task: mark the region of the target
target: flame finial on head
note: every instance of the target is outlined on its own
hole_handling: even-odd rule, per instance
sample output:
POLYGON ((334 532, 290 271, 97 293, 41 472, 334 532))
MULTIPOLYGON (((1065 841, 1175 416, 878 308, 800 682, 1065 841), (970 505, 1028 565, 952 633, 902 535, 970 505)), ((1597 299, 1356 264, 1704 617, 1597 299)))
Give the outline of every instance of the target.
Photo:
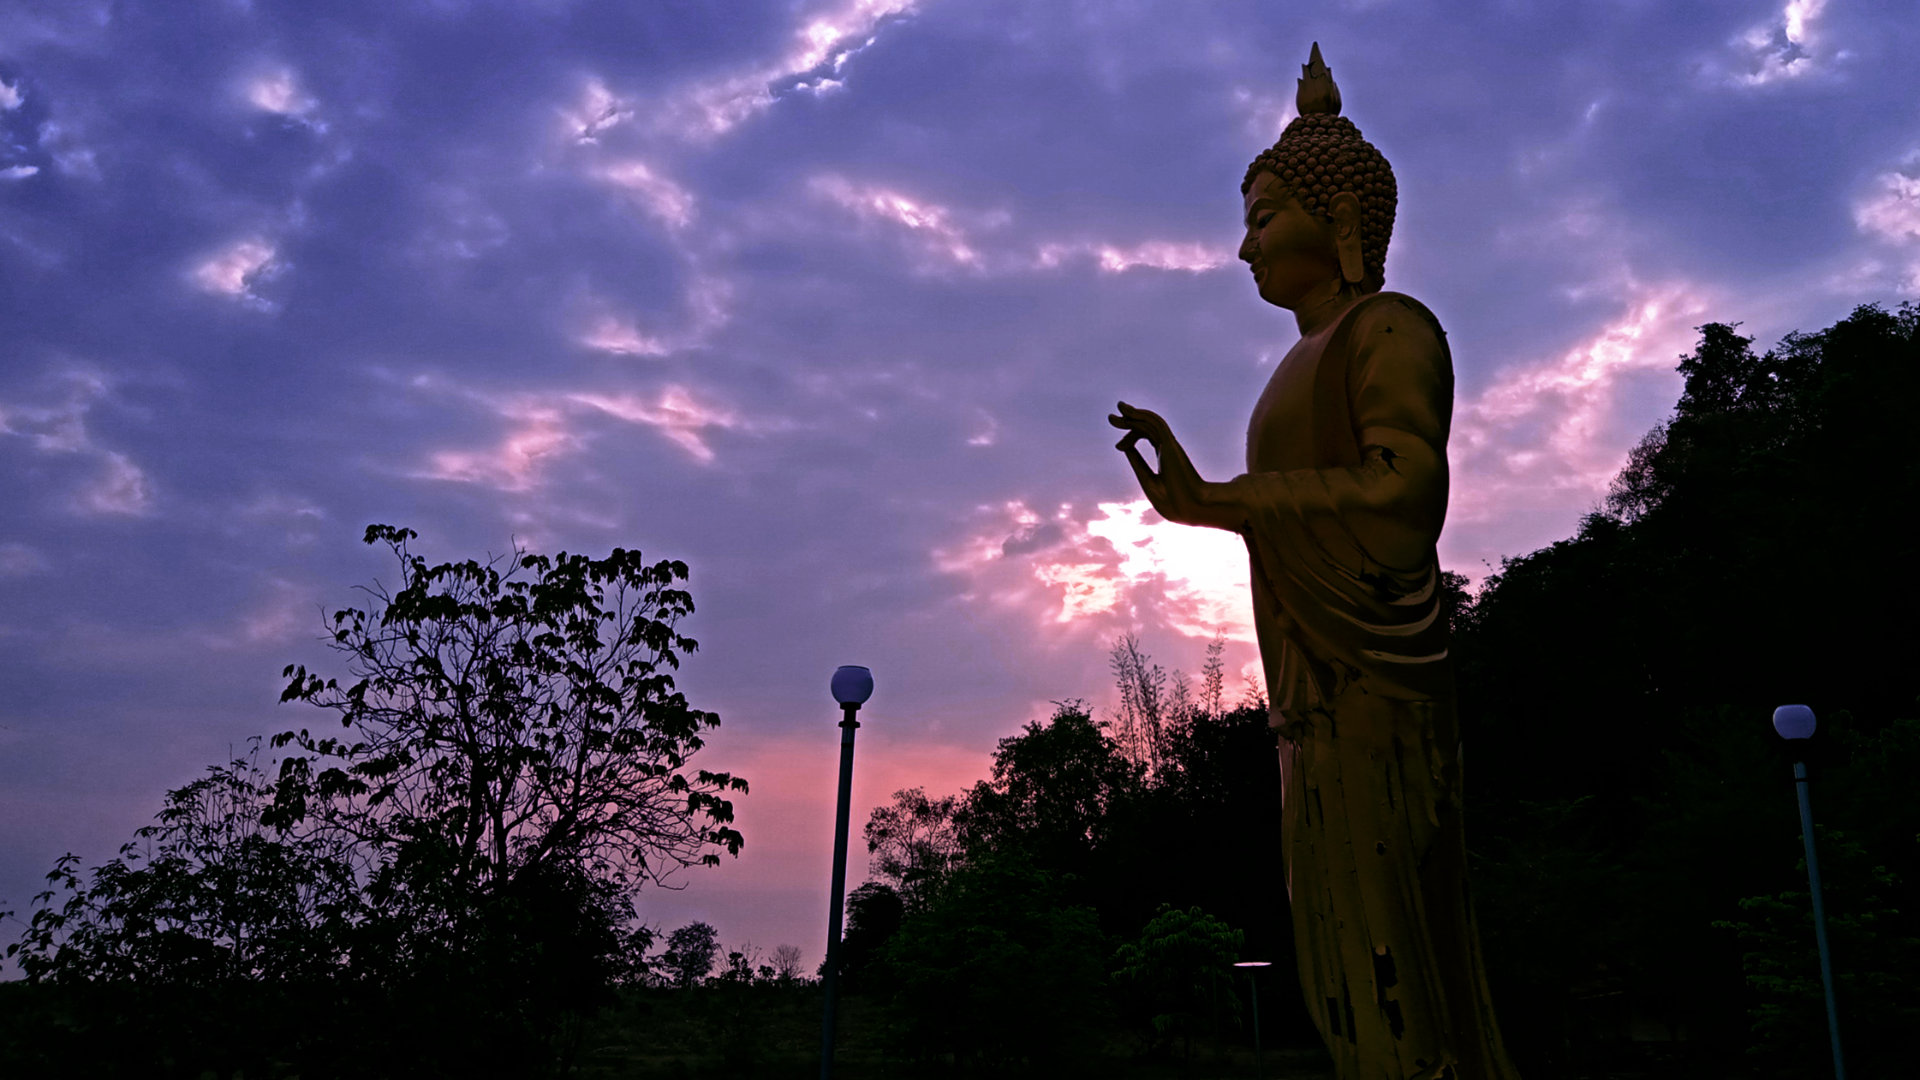
POLYGON ((1323 60, 1317 42, 1312 45, 1309 62, 1302 66, 1303 76, 1297 81, 1296 106, 1299 115, 1321 114, 1335 116, 1339 115, 1342 107, 1340 93, 1329 69, 1323 60))

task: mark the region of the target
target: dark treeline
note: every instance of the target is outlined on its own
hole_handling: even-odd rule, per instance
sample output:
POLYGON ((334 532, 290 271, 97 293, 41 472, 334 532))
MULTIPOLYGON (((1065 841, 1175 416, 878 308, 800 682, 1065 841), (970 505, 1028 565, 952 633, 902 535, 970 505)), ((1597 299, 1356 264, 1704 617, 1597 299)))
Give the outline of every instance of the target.
MULTIPOLYGON (((1808 753, 1849 1065, 1858 1076, 1904 1075, 1899 1039, 1920 1023, 1920 804, 1906 795, 1920 771, 1919 629, 1908 607, 1920 465, 1905 444, 1920 391, 1920 307, 1869 308, 1761 354, 1730 325, 1703 326, 1675 412, 1637 447, 1605 500, 1569 539, 1504 563, 1475 591, 1448 575, 1461 705, 1472 884, 1500 1018, 1524 1076, 1823 1076, 1828 1045, 1788 754, 1768 723, 1774 705, 1804 702, 1822 719, 1808 753)), ((289 668, 288 698, 321 707, 331 725, 281 734, 277 772, 242 758, 169 795, 162 816, 115 860, 87 872, 63 859, 10 953, 30 979, 0 986, 0 1073, 25 1076, 810 1075, 819 997, 791 949, 725 951, 704 923, 661 935, 634 917, 639 885, 739 846, 726 796, 740 781, 686 767, 713 718, 672 691, 686 568, 633 555, 429 567, 406 552, 405 530, 374 530, 400 557, 405 588, 337 621, 347 686, 289 668)), ((1226 701, 1217 646, 1195 679, 1164 671, 1129 637, 1112 648, 1119 705, 1102 716, 1076 699, 999 742, 989 778, 960 793, 898 792, 864 827, 873 877, 850 895, 842 960, 849 1075, 1246 1073, 1247 985, 1234 960, 1272 960, 1259 994, 1269 1048, 1314 1046, 1298 996, 1278 838, 1279 781, 1264 703, 1226 701)))
POLYGON ((1650 432, 1576 536, 1502 565, 1475 597, 1463 597, 1455 618, 1475 892, 1504 1027, 1529 1076, 1579 1075, 1606 1057, 1660 1046, 1698 1067, 1801 1078, 1830 1072, 1789 755, 1768 722, 1775 705, 1803 702, 1818 712, 1813 799, 1851 1070, 1868 1077, 1906 1072, 1895 1035, 1920 1029, 1920 805, 1906 795, 1920 774, 1920 669, 1908 578, 1917 556, 1912 507, 1920 502, 1920 459, 1911 446, 1920 391, 1920 307, 1864 308, 1821 333, 1793 334, 1762 355, 1732 325, 1708 325, 1681 366, 1686 386, 1671 418, 1650 432))

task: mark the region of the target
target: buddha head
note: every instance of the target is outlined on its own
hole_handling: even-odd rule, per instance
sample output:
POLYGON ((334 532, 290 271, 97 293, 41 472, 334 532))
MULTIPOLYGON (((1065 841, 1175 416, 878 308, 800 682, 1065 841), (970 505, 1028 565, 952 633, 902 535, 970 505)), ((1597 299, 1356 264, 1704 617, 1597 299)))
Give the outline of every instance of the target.
POLYGON ((1397 204, 1397 187, 1390 165, 1349 120, 1340 116, 1341 96, 1315 42, 1298 84, 1296 99, 1299 115, 1288 124, 1279 140, 1250 163, 1241 190, 1248 199, 1248 236, 1240 256, 1254 266, 1263 297, 1283 307, 1294 307, 1280 273, 1312 275, 1322 263, 1327 276, 1338 272, 1342 287, 1361 293, 1378 291, 1383 286, 1385 260, 1397 204), (1264 199, 1275 211, 1256 214, 1254 202, 1264 199), (1262 267, 1264 261, 1287 260, 1288 267, 1262 267), (1291 236, 1261 235, 1269 229, 1287 230, 1291 236))

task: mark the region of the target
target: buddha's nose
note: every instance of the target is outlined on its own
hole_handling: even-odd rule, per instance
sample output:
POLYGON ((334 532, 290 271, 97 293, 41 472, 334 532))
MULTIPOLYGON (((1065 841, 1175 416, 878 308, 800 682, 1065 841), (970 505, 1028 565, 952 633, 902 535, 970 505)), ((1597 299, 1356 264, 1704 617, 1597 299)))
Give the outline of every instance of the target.
POLYGON ((1251 264, 1256 256, 1257 251, 1253 236, 1249 235, 1243 242, 1238 251, 1238 257, 1241 261, 1251 264))

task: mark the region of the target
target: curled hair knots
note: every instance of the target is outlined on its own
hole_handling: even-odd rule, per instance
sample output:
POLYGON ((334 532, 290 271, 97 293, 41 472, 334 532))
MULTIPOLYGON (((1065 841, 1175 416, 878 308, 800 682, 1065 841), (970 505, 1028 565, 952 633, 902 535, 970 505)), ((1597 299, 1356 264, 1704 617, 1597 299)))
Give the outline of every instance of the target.
POLYGON ((1299 116, 1290 122, 1278 141, 1249 164, 1241 189, 1244 196, 1260 172, 1271 172, 1306 211, 1322 221, 1331 222, 1330 202, 1341 191, 1351 191, 1360 202, 1362 259, 1370 286, 1377 289, 1384 280, 1384 264, 1397 206, 1397 187, 1390 165, 1350 120, 1340 116, 1316 113, 1299 116))

